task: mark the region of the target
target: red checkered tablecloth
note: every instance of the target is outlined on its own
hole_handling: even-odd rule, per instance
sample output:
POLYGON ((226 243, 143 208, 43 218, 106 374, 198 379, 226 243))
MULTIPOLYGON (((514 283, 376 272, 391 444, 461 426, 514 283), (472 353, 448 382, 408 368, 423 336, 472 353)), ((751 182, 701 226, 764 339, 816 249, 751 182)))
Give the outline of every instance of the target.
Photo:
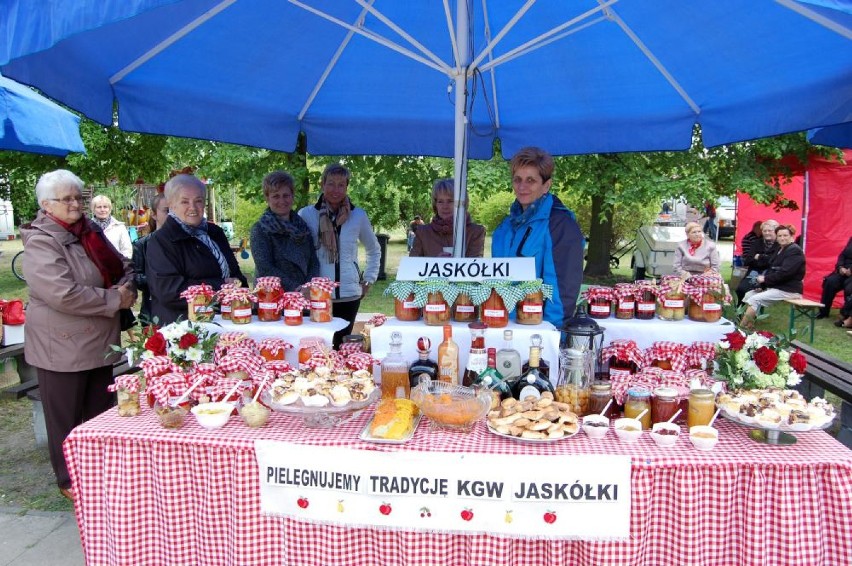
POLYGON ((252 565, 288 564, 301 566, 437 564, 512 565, 796 565, 807 566, 852 564, 852 453, 824 432, 798 433, 795 446, 766 446, 747 439, 745 427, 720 420, 720 442, 712 452, 697 452, 684 435, 673 448, 658 448, 646 433, 636 445, 619 444, 612 431, 604 440, 590 441, 583 433, 549 445, 533 445, 495 437, 480 422, 471 434, 432 431, 425 418, 410 442, 402 446, 365 443, 357 438, 370 416, 369 411, 334 429, 306 429, 298 419, 274 413, 264 429, 249 429, 236 416, 222 429, 210 432, 199 427, 190 414, 182 430, 164 430, 148 408, 137 417, 123 418, 113 409, 75 429, 65 442, 65 452, 77 496, 75 509, 87 563, 101 565, 252 565), (261 515, 258 472, 253 443, 257 438, 324 446, 347 446, 354 450, 464 452, 496 454, 627 454, 633 459, 630 541, 561 541, 344 527, 261 515))

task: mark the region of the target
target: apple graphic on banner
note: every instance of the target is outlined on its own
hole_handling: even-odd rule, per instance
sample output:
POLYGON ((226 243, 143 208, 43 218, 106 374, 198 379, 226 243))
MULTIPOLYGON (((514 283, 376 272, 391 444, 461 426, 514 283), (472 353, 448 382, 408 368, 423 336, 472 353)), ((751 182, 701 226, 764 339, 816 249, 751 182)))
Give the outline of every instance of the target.
POLYGON ((305 509, 309 506, 309 503, 308 499, 304 497, 300 497, 297 501, 297 504, 300 508, 305 509))
POLYGON ((465 521, 471 521, 474 516, 474 514, 471 509, 467 508, 461 512, 461 518, 465 521))
POLYGON ((388 515, 390 514, 392 510, 391 505, 385 502, 379 508, 380 513, 384 515, 388 515))
POLYGON ((543 517, 545 522, 549 524, 553 524, 557 519, 557 516, 553 511, 549 511, 545 513, 543 517))

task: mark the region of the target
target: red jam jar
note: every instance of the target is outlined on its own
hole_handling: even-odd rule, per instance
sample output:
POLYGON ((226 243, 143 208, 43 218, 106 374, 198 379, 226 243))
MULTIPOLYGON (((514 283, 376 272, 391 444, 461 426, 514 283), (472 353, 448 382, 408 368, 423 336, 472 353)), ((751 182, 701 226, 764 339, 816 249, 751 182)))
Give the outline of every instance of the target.
POLYGON ((653 396, 651 400, 651 414, 652 424, 667 422, 679 409, 678 391, 674 388, 670 387, 661 387, 653 390, 653 396))
POLYGON ((481 306, 481 314, 482 322, 491 328, 499 328, 507 326, 509 321, 509 316, 503 298, 499 295, 495 289, 492 289, 490 295, 481 306))
POLYGON ((420 320, 422 313, 422 309, 416 305, 414 293, 410 293, 404 300, 401 300, 394 298, 395 317, 401 321, 415 321, 420 320))
POLYGON ((279 321, 281 317, 280 301, 282 294, 281 289, 260 288, 256 289, 258 304, 257 308, 258 320, 264 322, 272 322, 279 321))
POLYGON ((618 319, 634 319, 635 303, 635 297, 632 285, 628 285, 623 287, 616 285, 617 297, 615 300, 615 317, 618 319))
POLYGON ((641 320, 650 320, 654 318, 656 314, 656 298, 653 292, 649 290, 639 291, 635 297, 635 318, 641 320))
POLYGON ((591 318, 602 319, 610 318, 612 301, 605 298, 597 297, 589 300, 589 310, 588 314, 591 318))
POLYGON ((427 302, 424 308, 424 314, 425 324, 434 326, 438 324, 442 326, 450 320, 451 312, 450 308, 440 291, 429 292, 427 298, 427 302))
POLYGON ((285 307, 283 310, 284 321, 285 325, 292 326, 297 326, 303 324, 303 314, 301 309, 293 308, 289 308, 285 307))
POLYGON ((516 308, 516 322, 520 324, 535 325, 541 324, 543 319, 544 295, 540 290, 532 293, 528 293, 522 300, 517 303, 516 308))

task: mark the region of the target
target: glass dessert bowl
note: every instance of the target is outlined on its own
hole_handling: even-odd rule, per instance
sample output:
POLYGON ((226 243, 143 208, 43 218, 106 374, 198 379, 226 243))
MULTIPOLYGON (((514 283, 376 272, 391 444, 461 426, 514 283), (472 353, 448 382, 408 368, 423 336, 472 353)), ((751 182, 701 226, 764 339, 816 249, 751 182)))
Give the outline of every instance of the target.
POLYGON ((484 417, 490 408, 491 404, 491 393, 487 389, 466 387, 432 380, 424 377, 418 386, 411 390, 411 399, 419 408, 422 413, 429 418, 433 428, 453 431, 470 432, 476 422, 484 417))

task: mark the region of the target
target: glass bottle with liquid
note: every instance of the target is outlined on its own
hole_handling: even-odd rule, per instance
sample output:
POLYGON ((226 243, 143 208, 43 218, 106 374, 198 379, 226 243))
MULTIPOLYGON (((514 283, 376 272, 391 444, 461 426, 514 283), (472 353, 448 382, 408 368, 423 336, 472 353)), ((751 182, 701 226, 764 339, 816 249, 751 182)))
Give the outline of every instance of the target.
POLYGON ((471 336, 471 344, 466 368, 463 376, 462 385, 467 386, 471 386, 482 372, 487 368, 487 354, 485 344, 485 332, 487 327, 484 323, 478 322, 473 322, 468 325, 471 336))
POLYGON ((417 343, 418 355, 418 359, 411 363, 409 370, 409 379, 410 387, 413 388, 420 384, 420 375, 426 374, 432 381, 438 381, 438 366, 437 362, 430 358, 431 348, 431 341, 426 337, 419 337, 417 343))
POLYGON ((504 330, 503 335, 504 340, 503 347, 496 352, 496 367, 505 380, 510 383, 520 377, 522 370, 522 365, 520 353, 513 346, 513 330, 504 330))
MULTIPOLYGON (((549 374, 550 367, 548 362, 542 357, 540 356, 538 366, 540 373, 549 379, 550 375, 549 374)), ((543 352, 542 343, 542 337, 538 334, 533 334, 530 338, 531 345, 537 346, 540 352, 543 352)), ((526 373, 529 369, 529 361, 526 361, 522 367, 522 375, 526 373)))
POLYGON ((444 325, 443 330, 444 340, 440 345, 438 349, 438 380, 446 382, 455 385, 459 385, 459 350, 458 346, 452 339, 452 325, 444 325))
POLYGON ((382 398, 409 398, 410 394, 409 365, 404 358, 401 352, 402 340, 402 334, 397 331, 391 333, 390 348, 390 352, 383 360, 381 366, 382 375, 381 384, 382 398))
POLYGON ((554 388, 547 377, 540 370, 539 365, 541 353, 540 341, 540 336, 537 344, 531 338, 530 354, 527 371, 514 383, 512 389, 513 397, 522 401, 528 397, 540 398, 543 392, 548 391, 554 395, 554 388))
POLYGON ((497 409, 500 405, 501 400, 512 397, 511 390, 503 377, 496 368, 496 348, 487 348, 487 366, 477 377, 474 382, 474 386, 480 386, 488 389, 491 393, 491 409, 497 409))

